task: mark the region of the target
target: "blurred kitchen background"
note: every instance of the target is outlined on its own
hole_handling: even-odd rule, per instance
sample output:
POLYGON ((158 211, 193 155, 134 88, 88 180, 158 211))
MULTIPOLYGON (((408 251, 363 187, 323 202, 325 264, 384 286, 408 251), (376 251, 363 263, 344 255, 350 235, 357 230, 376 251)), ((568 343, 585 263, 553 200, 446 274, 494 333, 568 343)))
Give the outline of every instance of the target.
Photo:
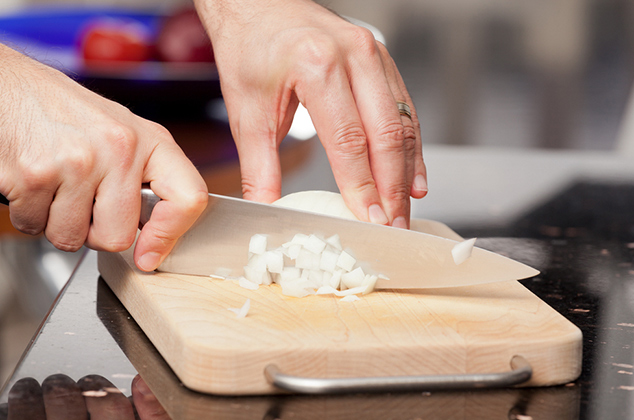
MULTIPOLYGON (((460 148, 469 151, 492 147, 510 156, 554 148, 556 153, 634 154, 634 136, 629 136, 624 120, 634 75, 634 0, 330 0, 321 2, 340 14, 362 20, 380 30, 407 85, 420 117, 424 144, 460 148)), ((203 172, 212 192, 237 195, 240 191, 236 155, 226 129, 218 131, 217 124, 210 128, 207 121, 224 119, 216 78, 208 65, 203 76, 190 78, 177 71, 149 84, 139 76, 128 78, 73 70, 74 77, 105 94, 120 99, 136 111, 166 125, 203 172), (185 98, 189 107, 180 106, 185 98)), ((24 237, 11 228, 7 209, 2 208, 0 216, 0 384, 8 375, 70 274, 81 254, 61 254, 40 238, 24 237)), ((48 11, 73 6, 133 7, 135 11, 168 14, 190 5, 189 1, 146 0, 86 1, 3 0, 0 4, 0 21, 22 13, 24 6, 48 11)), ((288 174, 306 162, 310 154, 319 153, 318 140, 298 141, 301 137, 313 137, 297 133, 284 149, 283 164, 288 174)), ((458 229, 461 221, 452 217, 450 213, 430 209, 431 216, 458 229)), ((458 174, 443 183, 430 172, 430 186, 457 183, 468 174, 458 174)), ((285 191, 308 187, 291 178, 285 191)), ((321 158, 316 177, 328 168, 321 158)), ((478 153, 465 154, 465 159, 478 159, 478 153)), ((0 24, 0 40, 4 32, 0 24)))

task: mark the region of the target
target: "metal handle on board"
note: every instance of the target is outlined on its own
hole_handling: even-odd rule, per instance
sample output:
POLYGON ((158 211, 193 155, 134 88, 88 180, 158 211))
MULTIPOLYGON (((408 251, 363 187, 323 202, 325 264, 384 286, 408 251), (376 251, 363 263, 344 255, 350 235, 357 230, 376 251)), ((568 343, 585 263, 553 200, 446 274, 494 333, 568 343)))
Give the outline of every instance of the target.
POLYGON ((467 389, 500 388, 521 384, 529 380, 532 375, 532 368, 524 357, 517 355, 512 358, 510 364, 512 371, 497 373, 418 376, 368 377, 346 378, 312 378, 295 376, 284 373, 274 364, 266 366, 264 373, 268 382, 278 388, 291 392, 307 394, 327 394, 365 392, 425 391, 467 389))

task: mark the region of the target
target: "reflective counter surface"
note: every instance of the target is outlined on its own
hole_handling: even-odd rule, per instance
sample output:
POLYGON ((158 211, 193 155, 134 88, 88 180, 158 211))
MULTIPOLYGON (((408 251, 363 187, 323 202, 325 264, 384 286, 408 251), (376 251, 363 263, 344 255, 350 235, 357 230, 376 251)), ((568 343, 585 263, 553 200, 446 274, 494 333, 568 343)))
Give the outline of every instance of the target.
POLYGON ((479 245, 532 265, 542 271, 538 277, 521 282, 583 331, 583 371, 578 381, 560 386, 460 392, 423 392, 326 396, 285 395, 244 397, 219 397, 192 392, 183 387, 132 318, 98 275, 95 252, 87 252, 58 298, 17 368, 0 393, 0 418, 86 418, 89 410, 92 418, 191 419, 348 419, 356 417, 366 419, 558 419, 633 419, 634 412, 634 183, 587 179, 569 183, 549 198, 503 225, 464 226, 456 230, 465 237, 478 236, 479 245), (37 417, 45 405, 48 417, 37 417), (57 417, 52 413, 56 410, 67 415, 57 417), (160 411, 157 400, 168 414, 160 411))

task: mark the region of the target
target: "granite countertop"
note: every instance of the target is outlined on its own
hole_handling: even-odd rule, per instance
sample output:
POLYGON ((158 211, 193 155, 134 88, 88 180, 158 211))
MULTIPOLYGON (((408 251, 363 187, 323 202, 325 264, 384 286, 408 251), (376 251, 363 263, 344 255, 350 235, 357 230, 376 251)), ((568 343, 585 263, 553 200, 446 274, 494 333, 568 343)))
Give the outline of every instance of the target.
POLYGON ((217 397, 192 392, 183 387, 99 275, 94 252, 87 252, 69 282, 63 290, 13 375, 0 393, 0 419, 7 418, 7 400, 42 399, 31 391, 9 393, 18 380, 30 377, 40 383, 49 376, 62 373, 76 381, 89 375, 98 375, 126 396, 130 395, 132 381, 138 372, 173 419, 310 418, 347 419, 353 417, 391 419, 505 418, 522 420, 537 419, 629 419, 634 417, 634 248, 634 183, 624 179, 586 178, 562 184, 555 193, 498 224, 482 223, 453 227, 464 237, 478 236, 481 246, 503 253, 539 268, 541 275, 521 282, 583 331, 583 369, 580 378, 572 383, 556 387, 489 390, 462 392, 425 392, 315 396, 217 397))

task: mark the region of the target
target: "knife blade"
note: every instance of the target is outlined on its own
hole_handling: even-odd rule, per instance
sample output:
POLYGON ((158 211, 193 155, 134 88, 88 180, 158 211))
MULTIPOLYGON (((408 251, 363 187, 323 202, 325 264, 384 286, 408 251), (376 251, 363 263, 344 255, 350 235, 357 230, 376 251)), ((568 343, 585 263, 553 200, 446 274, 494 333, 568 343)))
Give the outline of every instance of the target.
MULTIPOLYGON (((180 238, 171 252, 159 267, 158 271, 192 275, 234 277, 243 275, 243 267, 247 264, 250 238, 255 234, 267 235, 269 247, 277 247, 291 240, 296 233, 323 235, 327 237, 338 234, 344 248, 351 250, 356 259, 376 274, 381 274, 388 279, 379 278, 375 288, 388 289, 417 289, 455 287, 522 279, 535 276, 540 272, 524 264, 477 247, 473 249, 471 257, 459 265, 454 262, 451 251, 458 241, 419 232, 317 214, 213 194, 209 194, 209 201, 206 209, 192 227, 180 238)), ((149 189, 143 189, 141 224, 148 221, 154 206, 160 199, 149 189)))

